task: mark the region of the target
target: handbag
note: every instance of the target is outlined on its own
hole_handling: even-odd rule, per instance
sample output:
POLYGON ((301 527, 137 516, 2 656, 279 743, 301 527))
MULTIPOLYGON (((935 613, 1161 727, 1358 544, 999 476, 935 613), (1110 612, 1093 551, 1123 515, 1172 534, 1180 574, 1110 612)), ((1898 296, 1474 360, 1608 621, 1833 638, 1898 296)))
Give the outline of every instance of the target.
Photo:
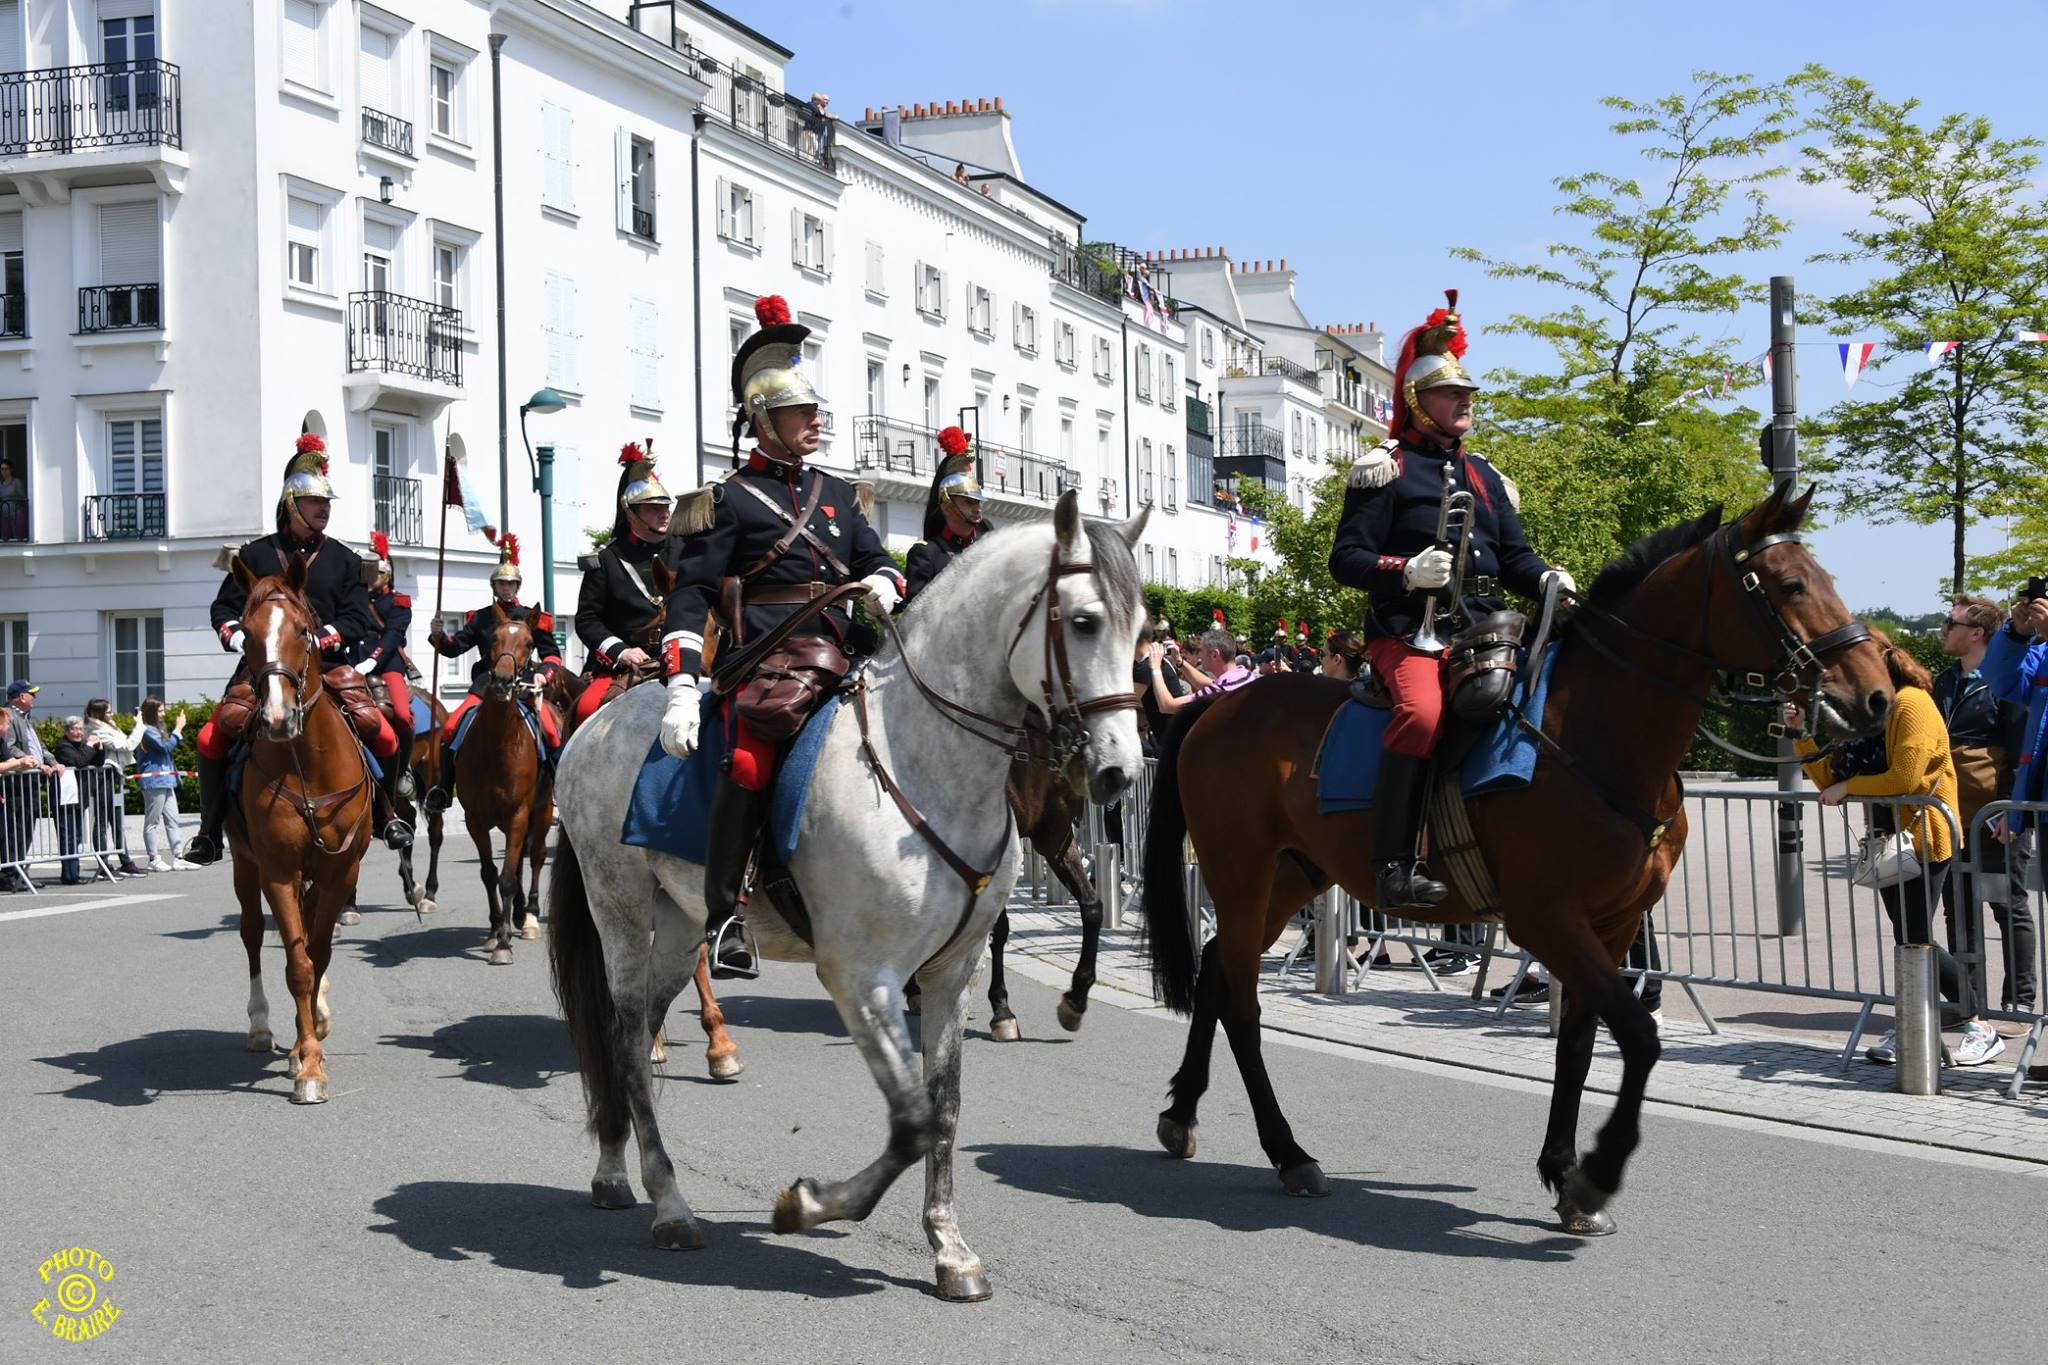
POLYGON ((1872 888, 1881 888, 1895 886, 1920 876, 1922 870, 1909 834, 1895 831, 1888 833, 1871 833, 1863 836, 1851 879, 1855 885, 1872 888))

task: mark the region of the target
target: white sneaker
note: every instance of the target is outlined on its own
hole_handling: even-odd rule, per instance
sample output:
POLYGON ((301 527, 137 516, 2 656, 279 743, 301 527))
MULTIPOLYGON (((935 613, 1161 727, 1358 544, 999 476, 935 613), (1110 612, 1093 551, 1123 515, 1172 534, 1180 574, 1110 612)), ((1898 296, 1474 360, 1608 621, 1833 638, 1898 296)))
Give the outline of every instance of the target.
POLYGON ((181 858, 173 864, 169 870, 179 871, 192 870, 202 870, 202 865, 186 861, 181 858))
POLYGON ((1884 1065, 1895 1065, 1897 1060, 1896 1031, 1888 1031, 1880 1042, 1866 1051, 1867 1060, 1884 1065))
POLYGON ((1954 1065, 1961 1067, 1984 1065, 2002 1055, 2005 1050, 2004 1040, 1988 1022, 1977 1020, 1966 1025, 1961 1042, 1951 1051, 1954 1065))
POLYGON ((154 873, 170 872, 174 870, 172 865, 159 856, 151 860, 148 865, 148 870, 154 873))

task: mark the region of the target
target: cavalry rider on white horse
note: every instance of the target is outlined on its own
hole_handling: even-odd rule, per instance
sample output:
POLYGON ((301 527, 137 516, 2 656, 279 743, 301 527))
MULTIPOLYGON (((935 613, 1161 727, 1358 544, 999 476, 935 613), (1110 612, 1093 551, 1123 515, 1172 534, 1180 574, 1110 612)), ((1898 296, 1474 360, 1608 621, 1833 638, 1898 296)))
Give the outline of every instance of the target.
MULTIPOLYGON (((810 329, 792 322, 786 300, 768 295, 755 303, 761 329, 743 343, 733 361, 734 461, 741 433, 750 430, 756 443, 744 466, 686 498, 676 529, 682 536, 679 580, 669 597, 661 663, 669 697, 659 736, 667 753, 686 758, 698 744, 703 637, 716 610, 723 633, 722 653, 736 654, 830 589, 856 579, 866 586, 869 614, 884 617, 902 600, 904 581, 868 521, 861 494, 852 484, 804 463, 821 443, 820 398, 804 376, 802 344, 810 329), (738 578, 739 609, 735 617, 719 602, 724 581, 738 578)), ((765 825, 776 764, 795 727, 773 736, 741 718, 735 681, 721 710, 728 741, 724 778, 718 785, 708 822, 705 895, 713 942, 744 903, 747 868, 765 825)), ((759 663, 791 668, 819 686, 801 704, 805 715, 845 673, 850 616, 836 606, 813 617, 759 663)), ((751 962, 730 961, 727 968, 745 972, 751 962)))
POLYGON ((1449 891, 1417 859, 1424 787, 1443 718, 1442 654, 1410 643, 1422 622, 1424 599, 1433 595, 1448 630, 1502 609, 1501 588, 1536 597, 1551 574, 1574 587, 1570 574, 1545 562, 1529 546, 1508 486, 1488 461, 1464 449, 1477 384, 1460 362, 1467 346, 1454 291, 1447 291, 1448 303, 1405 337, 1395 372, 1391 436, 1353 467, 1328 565, 1335 581, 1368 592, 1369 606, 1362 630, 1372 667, 1393 698, 1373 805, 1377 908, 1437 905, 1449 891), (1454 553, 1436 539, 1446 498, 1461 490, 1472 494, 1469 557, 1462 582, 1453 583, 1454 553))

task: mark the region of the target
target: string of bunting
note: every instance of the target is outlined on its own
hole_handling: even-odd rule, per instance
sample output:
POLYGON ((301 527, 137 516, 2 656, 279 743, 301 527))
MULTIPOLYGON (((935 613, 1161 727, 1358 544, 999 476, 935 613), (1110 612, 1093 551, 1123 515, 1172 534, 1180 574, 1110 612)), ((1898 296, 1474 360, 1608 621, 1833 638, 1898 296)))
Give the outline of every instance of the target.
MULTIPOLYGON (((1738 385, 1738 377, 1755 371, 1767 386, 1773 381, 1772 353, 1767 350, 1744 362, 1740 369, 1725 370, 1718 385, 1709 382, 1683 392, 1677 402, 1730 397, 1738 385)), ((1847 390, 1852 388, 1880 346, 1874 342, 1800 342, 1800 346, 1831 346, 1836 352, 1847 390)), ((1936 340, 1926 342, 1919 348, 1931 367, 1963 345, 1960 340, 1936 340)), ((2009 339, 2022 343, 2048 344, 2048 330, 2022 330, 2009 339)))

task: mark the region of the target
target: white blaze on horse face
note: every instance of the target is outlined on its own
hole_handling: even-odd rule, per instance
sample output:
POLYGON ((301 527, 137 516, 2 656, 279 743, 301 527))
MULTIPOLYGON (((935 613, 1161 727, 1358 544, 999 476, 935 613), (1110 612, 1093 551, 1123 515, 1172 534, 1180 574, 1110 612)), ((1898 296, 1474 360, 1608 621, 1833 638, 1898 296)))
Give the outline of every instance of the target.
MULTIPOLYGON (((265 679, 265 722, 272 734, 281 733, 286 723, 287 706, 283 676, 273 671, 265 679)), ((267 665, 279 662, 285 613, 273 607, 268 613, 263 634, 264 661, 267 665)))

